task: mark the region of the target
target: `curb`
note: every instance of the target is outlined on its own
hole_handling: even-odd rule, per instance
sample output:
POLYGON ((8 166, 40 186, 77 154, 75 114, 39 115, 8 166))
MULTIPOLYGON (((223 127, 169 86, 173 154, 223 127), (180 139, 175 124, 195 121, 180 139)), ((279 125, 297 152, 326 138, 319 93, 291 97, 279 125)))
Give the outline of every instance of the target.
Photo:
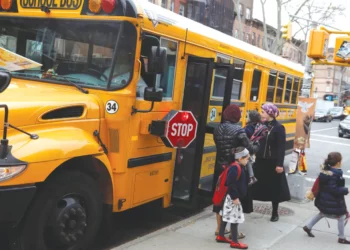
POLYGON ((210 216, 213 215, 212 209, 212 205, 204 209, 204 211, 188 218, 180 221, 176 223, 163 228, 146 235, 140 237, 121 245, 117 247, 112 248, 109 250, 117 250, 126 249, 132 246, 152 238, 169 231, 175 231, 190 224, 191 224, 200 219, 202 219, 210 216))

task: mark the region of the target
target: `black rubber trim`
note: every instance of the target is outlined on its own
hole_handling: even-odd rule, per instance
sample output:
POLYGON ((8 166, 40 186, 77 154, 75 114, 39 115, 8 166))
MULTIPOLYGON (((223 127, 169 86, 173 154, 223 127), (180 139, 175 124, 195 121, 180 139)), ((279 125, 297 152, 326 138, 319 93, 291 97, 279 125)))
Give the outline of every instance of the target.
POLYGON ((36 192, 36 186, 32 185, 31 186, 1 187, 0 190, 0 224, 2 228, 9 228, 13 227, 19 223, 24 215, 36 192))
MULTIPOLYGON (((213 106, 222 106, 223 104, 223 100, 210 100, 210 105, 213 106)), ((244 107, 245 105, 245 103, 243 102, 234 101, 229 104, 234 104, 240 107, 244 107)))
POLYGON ((133 158, 128 160, 128 168, 132 168, 139 167, 152 164, 157 163, 168 161, 170 161, 172 158, 172 153, 165 153, 163 154, 154 155, 143 157, 137 158, 133 158))

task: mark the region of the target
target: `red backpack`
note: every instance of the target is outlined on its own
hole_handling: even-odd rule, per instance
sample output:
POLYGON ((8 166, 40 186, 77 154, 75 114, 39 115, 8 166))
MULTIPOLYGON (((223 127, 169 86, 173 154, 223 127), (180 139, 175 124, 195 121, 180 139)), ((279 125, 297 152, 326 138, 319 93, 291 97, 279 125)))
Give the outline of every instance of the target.
POLYGON ((238 170, 237 180, 239 180, 239 179, 241 175, 241 167, 238 163, 234 162, 230 165, 225 167, 224 171, 221 174, 218 179, 214 193, 214 195, 212 201, 215 206, 221 206, 223 203, 228 190, 228 186, 226 186, 226 182, 228 173, 230 169, 234 166, 236 166, 238 170))

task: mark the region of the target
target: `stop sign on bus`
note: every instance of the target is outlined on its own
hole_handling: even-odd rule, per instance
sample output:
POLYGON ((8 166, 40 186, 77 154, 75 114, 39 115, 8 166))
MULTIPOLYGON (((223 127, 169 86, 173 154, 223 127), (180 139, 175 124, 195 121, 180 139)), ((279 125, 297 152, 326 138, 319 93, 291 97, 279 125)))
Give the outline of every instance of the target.
POLYGON ((163 132, 157 133, 161 138, 164 143, 167 147, 178 148, 184 148, 188 147, 195 138, 196 138, 198 123, 192 112, 188 111, 182 111, 172 110, 163 118, 159 127, 163 132))

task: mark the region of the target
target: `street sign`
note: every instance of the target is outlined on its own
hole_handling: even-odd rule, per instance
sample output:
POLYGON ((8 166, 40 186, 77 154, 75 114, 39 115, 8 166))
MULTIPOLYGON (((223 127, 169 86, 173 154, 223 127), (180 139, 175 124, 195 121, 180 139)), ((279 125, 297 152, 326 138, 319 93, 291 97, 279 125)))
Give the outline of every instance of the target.
POLYGON ((339 62, 350 62, 350 37, 346 36, 347 37, 337 37, 336 39, 336 43, 334 51, 334 61, 339 62))
POLYGON ((166 129, 165 133, 164 138, 166 142, 165 145, 169 145, 174 148, 186 148, 196 137, 198 123, 192 112, 188 111, 179 111, 171 110, 165 118, 167 121, 166 129))

